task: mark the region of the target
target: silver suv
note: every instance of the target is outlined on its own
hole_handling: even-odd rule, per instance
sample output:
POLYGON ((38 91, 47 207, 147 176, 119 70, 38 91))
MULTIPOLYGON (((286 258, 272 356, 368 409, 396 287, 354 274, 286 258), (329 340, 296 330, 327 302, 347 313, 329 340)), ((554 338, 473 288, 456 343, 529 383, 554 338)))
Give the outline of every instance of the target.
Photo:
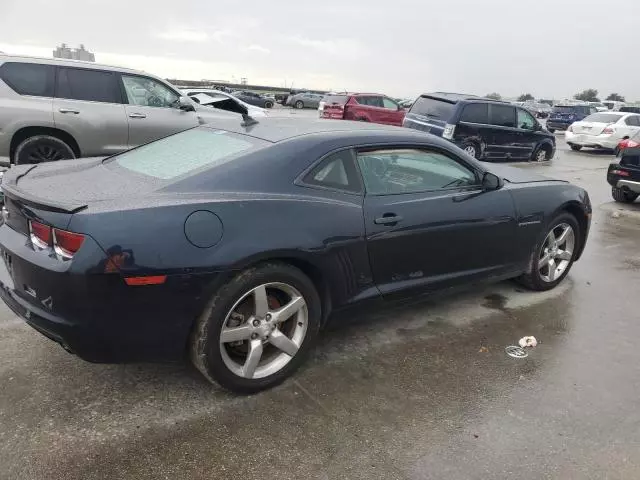
POLYGON ((8 157, 13 164, 35 163, 80 157, 110 155, 210 121, 220 119, 237 118, 234 114, 199 106, 164 80, 139 71, 70 60, 46 59, 0 55, 0 157, 8 157))

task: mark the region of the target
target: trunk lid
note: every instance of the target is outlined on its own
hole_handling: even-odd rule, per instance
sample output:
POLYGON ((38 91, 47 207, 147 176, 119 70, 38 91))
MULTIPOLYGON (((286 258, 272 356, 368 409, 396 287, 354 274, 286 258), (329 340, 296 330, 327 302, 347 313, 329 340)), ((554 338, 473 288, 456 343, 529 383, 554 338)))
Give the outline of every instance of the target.
POLYGON ((602 133, 605 128, 611 124, 607 123, 595 122, 590 122, 580 121, 572 124, 573 133, 578 134, 598 135, 602 133))
POLYGON ((349 100, 349 96, 345 95, 326 95, 321 103, 323 103, 323 107, 321 111, 321 117, 331 119, 343 119, 345 114, 346 108, 346 104, 349 100))

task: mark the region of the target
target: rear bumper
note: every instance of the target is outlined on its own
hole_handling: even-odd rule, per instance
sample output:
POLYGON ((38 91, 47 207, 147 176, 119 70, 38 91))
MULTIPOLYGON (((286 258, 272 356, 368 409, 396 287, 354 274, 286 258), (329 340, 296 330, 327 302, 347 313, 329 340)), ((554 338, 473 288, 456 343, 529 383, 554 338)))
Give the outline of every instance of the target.
POLYGON ((213 293, 219 279, 224 278, 221 273, 183 274, 169 275, 163 285, 128 286, 119 273, 104 273, 106 255, 89 236, 74 259, 60 266, 57 260, 48 256, 45 251, 36 252, 30 246, 25 236, 5 225, 0 225, 0 250, 10 258, 8 269, 13 287, 0 282, 0 298, 12 310, 36 330, 87 361, 107 363, 142 361, 174 361, 183 358, 193 323, 213 293))
POLYGON ((632 191, 632 192, 640 194, 640 181, 635 181, 624 179, 619 179, 616 184, 617 187, 626 190, 632 191))
POLYGON ((612 150, 616 148, 620 140, 619 138, 616 138, 611 135, 600 135, 578 134, 567 131, 565 134, 565 141, 568 143, 585 147, 600 148, 612 150))

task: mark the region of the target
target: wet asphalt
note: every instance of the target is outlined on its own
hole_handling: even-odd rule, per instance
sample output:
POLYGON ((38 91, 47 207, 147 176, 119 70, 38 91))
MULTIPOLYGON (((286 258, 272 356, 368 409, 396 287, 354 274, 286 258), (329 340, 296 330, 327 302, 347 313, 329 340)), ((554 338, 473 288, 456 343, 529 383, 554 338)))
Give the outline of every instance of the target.
POLYGON ((640 284, 640 204, 624 208, 613 204, 604 176, 611 156, 602 152, 571 152, 559 137, 559 151, 552 163, 520 165, 546 175, 569 180, 588 189, 594 206, 592 232, 584 255, 559 289, 541 294, 527 292, 511 281, 415 305, 364 313, 325 332, 308 363, 290 380, 275 389, 249 397, 235 396, 207 383, 190 365, 96 365, 83 362, 35 332, 2 306, 0 310, 0 479, 431 479, 631 479, 640 478, 640 333, 638 288, 640 284), (503 349, 525 335, 535 335, 540 343, 525 360, 508 357, 503 349))

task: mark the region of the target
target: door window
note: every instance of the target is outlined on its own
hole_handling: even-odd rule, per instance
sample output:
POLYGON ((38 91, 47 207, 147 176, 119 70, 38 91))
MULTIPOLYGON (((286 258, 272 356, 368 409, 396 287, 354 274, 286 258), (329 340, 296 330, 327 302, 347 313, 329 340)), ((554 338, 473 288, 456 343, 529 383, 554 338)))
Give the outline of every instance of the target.
POLYGON ((484 103, 474 103, 472 104, 468 104, 464 109, 461 117, 461 121, 464 122, 482 124, 489 124, 488 115, 488 104, 484 103))
POLYGON ((321 186, 334 189, 346 190, 352 192, 360 192, 361 190, 354 164, 352 154, 350 150, 345 150, 328 156, 307 174, 303 181, 307 184, 321 186))
POLYGON ((392 100, 386 97, 382 97, 383 107, 387 109, 396 110, 398 110, 398 104, 392 100))
POLYGON ((0 68, 0 78, 12 89, 17 93, 21 95, 39 96, 46 97, 53 97, 54 89, 54 67, 50 65, 45 65, 28 63, 6 62, 0 68))
POLYGON ((514 107, 506 105, 491 104, 489 110, 489 120, 490 124, 499 126, 508 127, 516 127, 515 109, 514 107))
POLYGON ((630 116, 625 119, 625 124, 629 126, 640 126, 639 117, 635 116, 630 116))
POLYGON ((362 173, 367 193, 373 195, 410 193, 477 185, 476 174, 469 168, 450 157, 439 152, 413 149, 394 149, 359 152, 357 156, 358 164, 362 173))
POLYGON ((178 94, 163 84, 147 77, 133 76, 122 75, 122 79, 129 104, 141 106, 167 108, 175 107, 178 102, 179 98, 178 94))
POLYGON ((108 103, 121 103, 120 95, 115 75, 111 72, 74 68, 67 68, 59 67, 57 76, 56 93, 57 98, 108 103))
POLYGON ((537 123, 533 116, 528 112, 524 110, 517 109, 517 122, 518 128, 528 130, 535 130, 536 124, 537 123))

